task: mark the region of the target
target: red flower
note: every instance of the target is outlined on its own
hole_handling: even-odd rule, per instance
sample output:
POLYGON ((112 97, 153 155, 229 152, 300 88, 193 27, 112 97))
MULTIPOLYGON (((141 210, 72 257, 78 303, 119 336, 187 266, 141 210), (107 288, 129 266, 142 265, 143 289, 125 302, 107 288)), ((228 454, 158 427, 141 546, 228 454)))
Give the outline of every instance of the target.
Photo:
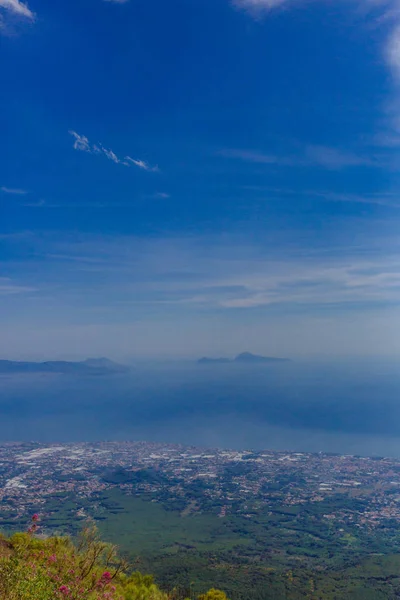
POLYGON ((110 581, 112 578, 112 576, 110 572, 107 571, 102 574, 101 579, 104 581, 110 581))
POLYGON ((39 520, 39 516, 36 512, 34 515, 33 513, 32 520, 33 522, 37 522, 39 520))

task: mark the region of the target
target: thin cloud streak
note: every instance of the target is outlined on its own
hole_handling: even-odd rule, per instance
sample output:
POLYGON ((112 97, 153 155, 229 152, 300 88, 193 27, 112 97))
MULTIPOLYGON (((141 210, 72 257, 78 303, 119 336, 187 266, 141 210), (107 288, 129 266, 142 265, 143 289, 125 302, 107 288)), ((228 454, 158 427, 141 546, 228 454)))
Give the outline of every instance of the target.
POLYGON ((25 195, 29 193, 25 190, 17 188, 10 188, 3 186, 0 189, 1 192, 12 195, 25 195))
POLYGON ((121 164, 125 166, 135 166, 143 170, 151 172, 158 172, 159 170, 158 166, 152 167, 145 161, 138 159, 135 160, 128 156, 123 160, 120 159, 113 150, 105 148, 101 143, 97 144, 92 144, 86 136, 79 134, 74 130, 70 130, 69 134, 74 138, 73 147, 75 150, 97 155, 102 155, 116 164, 121 164))
POLYGON ((7 278, 0 278, 0 296, 6 296, 18 294, 24 294, 34 292, 38 291, 36 288, 27 286, 20 285, 13 283, 11 279, 7 278))
POLYGON ((322 249, 312 254, 294 248, 289 254, 283 247, 265 247, 230 238, 221 243, 219 238, 213 236, 195 239, 183 238, 170 239, 162 238, 151 240, 126 236, 109 236, 99 237, 87 235, 62 239, 51 236, 42 237, 33 235, 28 243, 37 259, 28 263, 25 268, 20 264, 15 266, 27 290, 31 287, 30 273, 35 272, 35 280, 48 296, 54 293, 56 302, 96 306, 99 298, 110 309, 122 303, 145 308, 166 305, 187 305, 188 310, 213 310, 252 309, 264 306, 277 307, 290 313, 300 305, 312 311, 319 308, 337 306, 345 307, 358 305, 360 311, 380 303, 400 306, 400 247, 395 247, 385 241, 387 251, 371 253, 370 243, 365 240, 365 247, 349 246, 340 252, 324 253, 322 249), (83 285, 82 275, 90 272, 90 277, 83 285))
POLYGON ((288 246, 286 234, 275 232, 273 239, 229 235, 146 238, 120 235, 101 235, 34 232, 0 237, 1 245, 16 259, 1 265, 11 270, 18 283, 3 281, 4 290, 0 297, 0 321, 1 339, 12 340, 16 353, 27 347, 39 348, 48 354, 75 351, 77 342, 83 352, 108 354, 135 351, 139 354, 205 355, 212 347, 217 355, 230 353, 232 346, 243 349, 251 342, 253 350, 262 353, 266 342, 277 345, 273 353, 285 355, 314 353, 341 354, 376 354, 378 344, 386 354, 400 354, 400 344, 393 332, 400 324, 400 243, 394 226, 391 234, 376 238, 376 231, 366 232, 354 242, 354 230, 348 232, 345 243, 342 233, 333 246, 325 238, 318 248, 304 247, 304 240, 288 246), (26 254, 25 249, 29 249, 29 260, 23 261, 19 257, 26 254), (35 287, 39 289, 34 293, 27 290, 35 287))
POLYGON ((241 188, 257 194, 264 193, 268 194, 268 197, 282 196, 299 197, 305 198, 310 197, 315 197, 327 202, 340 202, 383 206, 394 209, 400 209, 400 193, 379 193, 361 194, 341 193, 324 190, 297 190, 281 188, 275 188, 267 186, 248 185, 241 188))
POLYGON ((318 167, 330 170, 339 170, 354 167, 366 167, 387 168, 388 165, 378 160, 378 156, 373 158, 361 155, 331 147, 315 145, 306 145, 301 154, 283 155, 264 154, 260 152, 246 149, 225 149, 220 151, 218 155, 228 158, 236 159, 255 164, 274 165, 278 166, 303 168, 308 167, 318 167))
POLYGON ((112 150, 107 150, 106 148, 102 147, 101 148, 101 149, 107 158, 117 164, 118 164, 121 162, 116 155, 112 150))
POLYGON ((158 172, 160 167, 156 166, 152 167, 145 161, 137 159, 134 159, 126 155, 125 160, 130 162, 132 164, 143 170, 151 172, 158 172))

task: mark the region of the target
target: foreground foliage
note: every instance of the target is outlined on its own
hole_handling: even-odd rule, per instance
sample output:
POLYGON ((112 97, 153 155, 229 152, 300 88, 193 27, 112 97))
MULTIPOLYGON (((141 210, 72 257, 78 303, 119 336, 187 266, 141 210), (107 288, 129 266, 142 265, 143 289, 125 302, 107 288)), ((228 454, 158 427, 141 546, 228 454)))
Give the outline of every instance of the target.
MULTIPOLYGON (((9 537, 0 537, 0 600, 174 600, 174 594, 167 595, 158 588, 151 576, 135 572, 127 574, 127 565, 118 559, 115 547, 100 540, 95 528, 91 527, 84 529, 75 545, 69 537, 58 537, 42 538, 37 535, 38 516, 34 515, 31 526, 27 533, 17 533, 9 537)), ((212 589, 198 600, 227 600, 226 595, 221 591, 212 589)))

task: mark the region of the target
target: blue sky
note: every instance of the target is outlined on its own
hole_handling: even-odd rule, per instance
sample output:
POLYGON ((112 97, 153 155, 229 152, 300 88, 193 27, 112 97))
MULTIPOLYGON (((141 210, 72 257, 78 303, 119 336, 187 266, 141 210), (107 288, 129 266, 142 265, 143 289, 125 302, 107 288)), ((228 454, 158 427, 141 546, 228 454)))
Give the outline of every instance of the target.
POLYGON ((200 354, 232 354, 244 350, 291 356, 369 354, 400 355, 400 243, 399 151, 400 145, 400 3, 396 0, 235 0, 71 0, 67 2, 0 0, 0 63, 2 84, 0 98, 0 353, 13 358, 106 354, 120 358, 130 356, 196 356, 200 354))

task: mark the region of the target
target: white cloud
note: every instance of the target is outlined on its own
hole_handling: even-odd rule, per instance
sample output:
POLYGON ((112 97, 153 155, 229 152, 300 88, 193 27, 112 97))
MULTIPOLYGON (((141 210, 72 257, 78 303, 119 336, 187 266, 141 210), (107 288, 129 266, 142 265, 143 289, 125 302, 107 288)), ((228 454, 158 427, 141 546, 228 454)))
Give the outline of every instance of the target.
POLYGON ((69 132, 74 138, 73 148, 76 150, 85 152, 93 154, 102 154, 112 161, 118 164, 121 162, 114 152, 110 149, 106 149, 101 145, 91 144, 86 136, 79 134, 71 129, 69 132))
POLYGON ((143 170, 150 172, 158 172, 159 170, 158 166, 153 167, 143 160, 137 159, 133 159, 127 155, 123 161, 118 157, 113 150, 105 148, 101 143, 97 144, 92 144, 86 136, 79 134, 74 130, 70 130, 69 134, 73 136, 74 140, 73 147, 76 150, 98 155, 103 155, 116 164, 122 164, 128 167, 133 165, 143 170))
POLYGON ((26 18, 32 21, 35 17, 34 13, 31 11, 27 5, 19 0, 0 0, 0 9, 2 9, 8 13, 21 17, 26 18))
POLYGON ((7 194, 18 195, 26 195, 28 192, 22 189, 16 188, 10 188, 3 186, 0 189, 0 191, 7 194))
POLYGON ((74 131, 70 130, 69 132, 75 139, 73 146, 75 150, 78 150, 88 152, 92 152, 92 150, 91 146, 87 137, 79 134, 74 131))
POLYGON ((154 167, 150 166, 147 162, 139 159, 134 159, 129 156, 126 156, 124 160, 128 161, 132 164, 143 170, 151 172, 158 172, 159 170, 158 166, 154 166, 154 167))
MULTIPOLYGON (((109 150, 101 146, 101 149, 102 151, 108 159, 118 164, 121 162, 114 152, 111 150, 109 150)), ((96 145, 95 147, 95 151, 99 150, 98 149, 96 145)))

